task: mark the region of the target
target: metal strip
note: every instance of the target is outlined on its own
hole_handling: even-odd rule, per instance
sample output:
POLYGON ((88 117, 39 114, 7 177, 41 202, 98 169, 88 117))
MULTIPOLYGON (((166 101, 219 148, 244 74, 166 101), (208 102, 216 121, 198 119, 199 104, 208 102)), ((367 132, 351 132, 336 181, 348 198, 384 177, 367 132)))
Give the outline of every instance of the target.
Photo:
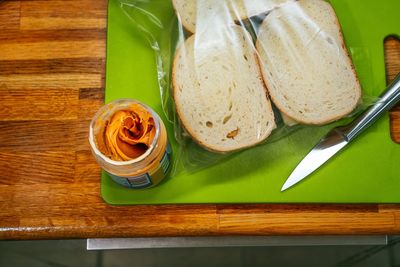
POLYGON ((87 250, 101 250, 124 249, 162 248, 174 248, 209 247, 233 247, 286 246, 320 246, 343 245, 387 245, 387 236, 382 235, 380 236, 231 236, 209 237, 161 237, 139 238, 99 238, 87 239, 87 250))

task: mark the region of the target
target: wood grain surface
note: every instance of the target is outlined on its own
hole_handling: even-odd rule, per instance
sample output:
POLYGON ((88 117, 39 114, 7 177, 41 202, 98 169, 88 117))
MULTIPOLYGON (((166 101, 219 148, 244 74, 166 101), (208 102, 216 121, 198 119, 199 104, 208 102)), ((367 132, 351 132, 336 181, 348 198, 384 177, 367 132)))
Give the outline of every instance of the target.
MULTIPOLYGON (((400 205, 172 205, 150 206, 110 206, 104 203, 100 195, 100 169, 91 154, 87 140, 89 120, 104 101, 104 85, 107 0, 46 0, 6 1, 0 3, 0 239, 30 239, 110 237, 157 236, 240 235, 365 234, 400 234, 400 205)), ((400 70, 400 45, 395 39, 388 39, 385 44, 388 81, 400 70)), ((391 112, 392 123, 391 127, 393 138, 400 143, 400 107, 391 112)))

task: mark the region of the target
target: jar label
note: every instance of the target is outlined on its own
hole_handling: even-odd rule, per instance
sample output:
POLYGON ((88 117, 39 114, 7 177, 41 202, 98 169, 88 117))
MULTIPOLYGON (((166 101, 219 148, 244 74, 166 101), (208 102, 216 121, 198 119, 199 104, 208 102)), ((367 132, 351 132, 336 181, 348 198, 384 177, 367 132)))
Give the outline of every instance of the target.
POLYGON ((170 145, 168 142, 166 149, 166 150, 160 162, 160 165, 163 171, 164 175, 168 172, 169 168, 171 165, 171 161, 170 156, 171 158, 172 150, 170 145))
POLYGON ((111 178, 117 183, 123 186, 136 189, 140 189, 149 187, 160 182, 165 176, 169 170, 171 166, 171 160, 172 150, 168 142, 166 149, 162 158, 158 165, 152 170, 144 174, 136 176, 126 177, 117 176, 110 173, 108 173, 111 178))
POLYGON ((132 188, 143 188, 148 187, 152 185, 152 181, 150 175, 147 173, 144 174, 139 176, 136 176, 127 178, 132 188))

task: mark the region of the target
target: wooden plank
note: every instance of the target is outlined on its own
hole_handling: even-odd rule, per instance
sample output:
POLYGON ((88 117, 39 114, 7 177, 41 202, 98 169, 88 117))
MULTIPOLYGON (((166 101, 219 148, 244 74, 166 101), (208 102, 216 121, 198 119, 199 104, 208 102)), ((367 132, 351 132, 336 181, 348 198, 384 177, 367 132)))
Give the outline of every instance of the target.
POLYGON ((57 42, 64 41, 77 41, 104 40, 106 36, 106 29, 73 29, 51 30, 35 30, 24 31, 18 30, 6 29, 0 32, 0 43, 4 44, 7 43, 15 44, 18 43, 31 43, 47 41, 57 42))
POLYGON ((275 235, 334 234, 382 234, 393 233, 395 230, 395 222, 394 215, 389 213, 373 213, 360 211, 362 212, 345 213, 337 212, 326 213, 324 212, 313 213, 301 212, 296 213, 284 212, 279 214, 275 213, 263 214, 252 214, 251 216, 243 214, 220 215, 219 233, 224 234, 238 234, 275 235))
POLYGON ((82 1, 64 1, 54 0, 52 1, 23 1, 21 4, 21 12, 20 29, 25 30, 52 29, 76 29, 99 28, 106 28, 106 7, 103 1, 84 0, 82 1))
POLYGON ((75 164, 76 168, 75 177, 75 182, 78 183, 90 183, 99 184, 100 182, 100 171, 101 171, 99 166, 95 160, 91 152, 87 150, 81 150, 83 151, 78 151, 76 154, 76 159, 75 164))
POLYGON ((384 45, 385 49, 385 63, 387 75, 387 81, 388 83, 395 78, 395 77, 400 71, 400 41, 398 38, 392 37, 388 37, 385 41, 384 45))
MULTIPOLYGON (((385 57, 387 76, 387 83, 390 83, 398 73, 400 73, 400 40, 394 37, 388 37, 385 42, 385 57)), ((391 137, 396 143, 400 143, 400 103, 390 111, 391 131, 391 137)))
POLYGON ((0 74, 4 76, 5 75, 22 74, 26 75, 29 74, 59 74, 63 73, 74 74, 102 74, 101 68, 104 66, 104 60, 99 58, 66 58, 62 59, 56 59, 34 60, 8 60, 0 61, 0 74))
POLYGON ((79 18, 49 17, 41 18, 43 17, 36 18, 38 17, 21 17, 21 29, 24 30, 54 29, 86 29, 99 28, 101 29, 106 27, 106 21, 102 18, 79 18))
POLYGON ((79 99, 82 100, 98 100, 103 101, 104 99, 104 88, 81 88, 79 92, 79 99))
POLYGON ((0 75, 0 90, 10 90, 43 89, 55 89, 59 88, 63 89, 68 88, 97 88, 102 86, 103 79, 101 74, 70 73, 56 73, 52 74, 37 74, 27 75, 23 74, 19 75, 0 75))
POLYGON ((13 230, 19 227, 19 223, 20 219, 17 217, 6 217, 2 216, 2 218, 0 221, 0 229, 6 229, 7 233, 6 234, 2 234, 0 231, 0 237, 8 235, 9 237, 9 239, 11 239, 13 235, 13 230))
POLYGON ((84 150, 88 151, 90 150, 90 146, 88 140, 89 132, 90 120, 78 120, 75 125, 76 132, 75 133, 75 138, 76 142, 75 143, 75 147, 76 151, 80 151, 84 150))
MULTIPOLYGON (((100 107, 104 105, 104 84, 101 88, 80 88, 79 95, 79 105, 78 118, 80 118, 79 125, 76 138, 79 140, 82 140, 77 143, 76 151, 89 151, 90 147, 87 139, 89 135, 89 127, 91 120, 100 107), (82 141, 85 140, 85 142, 82 141)), ((103 85, 104 83, 104 76, 102 80, 103 85)), ((76 163, 79 164, 79 161, 76 163)))
POLYGON ((105 53, 105 41, 92 40, 90 41, 47 41, 43 42, 8 44, 10 43, 0 43, 0 60, 18 60, 41 59, 64 58, 85 58, 89 57, 96 58, 103 58, 105 53))
POLYGON ((92 238, 101 236, 104 237, 131 237, 133 233, 138 233, 133 236, 195 236, 209 234, 216 234, 217 230, 215 222, 215 217, 208 215, 163 215, 155 217, 151 216, 151 221, 139 215, 135 216, 127 216, 121 215, 117 217, 79 217, 52 216, 49 220, 51 220, 51 224, 47 224, 43 227, 30 227, 31 224, 30 219, 21 218, 19 227, 14 228, 10 227, 7 232, 0 232, 0 237, 4 239, 20 239, 24 238, 29 239, 38 239, 41 237, 52 236, 52 238, 92 238), (114 231, 108 231, 112 227, 114 231), (63 228, 63 232, 58 230, 63 228))
POLYGON ((217 213, 220 214, 268 214, 272 213, 276 214, 285 213, 324 213, 332 212, 334 213, 338 212, 343 213, 371 212, 371 213, 379 211, 378 206, 373 204, 369 205, 356 205, 334 204, 329 205, 317 204, 304 204, 300 205, 284 204, 261 204, 257 205, 251 204, 247 204, 243 205, 242 204, 238 205, 217 205, 217 213))
MULTIPOLYGON (((54 183, 72 183, 74 180, 75 165, 74 167, 75 153, 72 151, 69 152, 64 150, 60 152, 14 152, 8 153, 0 152, 0 171, 3 175, 0 180, 0 184, 5 185, 11 185, 22 184, 27 186, 31 184, 42 184, 42 185, 54 183)), ((32 195, 25 195, 25 200, 28 196, 31 199, 32 195)), ((24 203, 20 201, 20 205, 24 203)))
POLYGON ((396 110, 390 113, 391 127, 391 136, 392 138, 395 142, 400 144, 400 111, 398 107, 397 106, 396 110))
POLYGON ((1 88, 0 93, 0 120, 3 121, 30 120, 64 120, 77 119, 79 91, 78 89, 70 88, 51 89, 43 88, 18 90, 1 88))
POLYGON ((11 192, 11 194, 3 194, 7 197, 2 197, 2 200, 8 200, 9 206, 8 210, 0 209, 0 217, 13 216, 31 218, 59 216, 69 217, 70 216, 99 217, 103 216, 109 218, 114 216, 117 220, 119 215, 128 216, 153 216, 153 219, 157 219, 157 216, 166 215, 189 215, 193 216, 198 215, 211 215, 216 220, 215 205, 183 205, 179 206, 173 205, 155 205, 133 206, 114 206, 106 205, 99 194, 100 187, 99 183, 76 182, 69 184, 62 183, 32 184, 27 185, 21 184, 8 185, 0 184, 0 192, 11 192), (32 195, 30 202, 25 205, 19 205, 31 195, 32 195), (12 187, 19 189, 15 191, 8 190, 12 187))
POLYGON ((11 29, 19 29, 20 23, 20 1, 0 1, 0 31, 11 29))
POLYGON ((107 12, 107 1, 89 0, 54 0, 50 1, 44 0, 37 0, 33 1, 22 1, 21 6, 21 17, 36 17, 40 18, 55 17, 65 17, 69 18, 74 17, 90 18, 94 17, 103 19, 105 20, 107 12))
MULTIPOLYGON (((77 184, 72 180, 61 181, 49 178, 47 183, 41 183, 39 187, 38 184, 30 183, 25 184, 21 183, 14 183, 12 187, 16 188, 12 195, 8 197, 9 211, 0 210, 0 217, 9 216, 22 217, 35 219, 56 216, 90 216, 89 212, 91 205, 99 205, 102 201, 98 194, 94 193, 99 190, 98 184, 77 184), (18 204, 27 200, 27 196, 29 196, 29 205, 22 205, 18 204)), ((11 185, 0 184, 0 193, 10 189, 11 185)), ((103 209, 96 209, 92 209, 100 213, 103 209)))
MULTIPOLYGON (((87 139, 83 140, 77 140, 78 122, 74 120, 64 120, 62 121, 0 121, 0 152, 7 152, 9 157, 13 158, 13 152, 40 152, 55 151, 60 153, 63 151, 74 151, 77 142, 87 142, 87 139)), ((33 175, 40 177, 41 173, 34 173, 33 175)), ((2 169, 3 173, 7 169, 2 169)), ((33 170, 25 170, 31 172, 33 170)), ((72 161, 75 162, 75 157, 72 161)))
POLYGON ((79 110, 78 117, 81 118, 87 118, 91 119, 94 115, 104 103, 104 89, 102 88, 82 88, 80 89, 79 98, 79 110))
MULTIPOLYGON (((1 211, 8 211, 1 214, 1 212, 0 212, 0 216, 1 220, 0 221, 7 217, 14 217, 14 214, 11 214, 10 211, 10 203, 12 203, 13 198, 14 194, 14 190, 11 189, 14 189, 7 185, 0 185, 0 211, 1 211)), ((15 216, 16 219, 19 216, 15 216)))
POLYGON ((104 18, 106 15, 106 7, 103 1, 94 1, 90 0, 76 1, 60 1, 54 0, 52 1, 23 1, 21 4, 21 14, 20 29, 23 30, 58 29, 73 29, 106 28, 106 21, 104 18))

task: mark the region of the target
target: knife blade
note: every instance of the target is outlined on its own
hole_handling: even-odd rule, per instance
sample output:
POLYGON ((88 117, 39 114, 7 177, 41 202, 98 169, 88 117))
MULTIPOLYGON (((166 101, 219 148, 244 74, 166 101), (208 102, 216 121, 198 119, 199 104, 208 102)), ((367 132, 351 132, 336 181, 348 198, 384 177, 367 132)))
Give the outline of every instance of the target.
POLYGON ((317 143, 314 147, 296 167, 287 179, 281 189, 282 192, 301 181, 321 166, 341 150, 372 124, 385 112, 394 106, 400 99, 400 74, 398 74, 394 80, 380 96, 378 101, 348 125, 337 127, 332 130, 317 143))

